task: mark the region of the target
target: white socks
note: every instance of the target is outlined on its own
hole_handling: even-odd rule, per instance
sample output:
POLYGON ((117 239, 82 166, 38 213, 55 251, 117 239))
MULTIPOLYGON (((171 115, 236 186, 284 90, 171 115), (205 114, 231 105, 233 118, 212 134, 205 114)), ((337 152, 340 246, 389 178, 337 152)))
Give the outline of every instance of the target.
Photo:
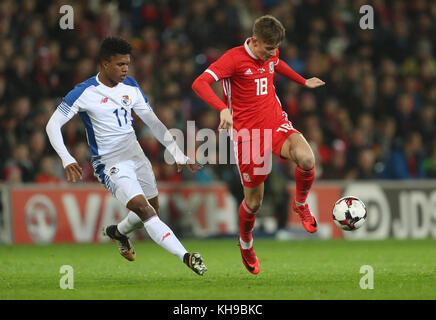
POLYGON ((182 261, 184 255, 187 251, 176 237, 173 232, 165 223, 161 221, 157 215, 153 216, 144 222, 140 219, 138 215, 131 211, 129 211, 127 217, 122 220, 117 226, 118 231, 123 235, 127 235, 133 231, 142 227, 144 227, 152 240, 165 249, 176 256, 182 261))
POLYGON ((117 229, 121 234, 126 235, 139 228, 143 227, 143 223, 142 221, 137 214, 131 211, 129 211, 128 215, 117 225, 117 229))
POLYGON ((159 245, 169 252, 176 256, 183 262, 183 257, 187 251, 176 237, 173 232, 165 223, 161 221, 157 215, 155 215, 150 218, 144 222, 145 229, 151 238, 159 245))

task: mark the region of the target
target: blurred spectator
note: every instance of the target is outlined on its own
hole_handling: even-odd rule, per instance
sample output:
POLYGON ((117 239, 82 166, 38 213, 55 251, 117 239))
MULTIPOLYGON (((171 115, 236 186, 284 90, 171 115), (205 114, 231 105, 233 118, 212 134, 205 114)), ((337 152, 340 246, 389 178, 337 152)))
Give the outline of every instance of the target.
POLYGON ((330 162, 332 156, 332 152, 331 148, 324 143, 323 138, 322 130, 319 126, 315 127, 316 126, 309 128, 306 133, 306 138, 314 153, 317 169, 317 175, 322 175, 323 168, 326 164, 330 162))
POLYGON ((352 133, 351 139, 347 148, 347 164, 348 168, 355 168, 358 166, 359 160, 359 152, 364 148, 365 148, 369 147, 368 138, 370 138, 365 135, 365 131, 361 128, 355 128, 352 133))
POLYGON ((405 138, 402 148, 395 150, 388 159, 385 164, 384 170, 381 175, 381 178, 388 179, 408 179, 425 178, 425 173, 423 167, 424 154, 423 153, 422 139, 420 134, 414 131, 405 138))
POLYGON ((436 178, 436 147, 434 143, 430 154, 424 159, 423 164, 423 169, 425 173, 426 177, 431 178, 436 178))
POLYGON ((403 136, 410 132, 413 128, 414 123, 416 120, 416 111, 413 96, 407 93, 401 93, 398 97, 396 104, 395 116, 398 125, 399 133, 403 136))
POLYGON ((397 128, 395 120, 391 117, 387 116, 380 120, 378 124, 378 128, 376 128, 376 143, 378 147, 378 158, 383 161, 387 159, 391 153, 395 146, 396 128, 397 128))
POLYGON ((45 152, 46 148, 46 135, 44 131, 40 130, 36 131, 35 131, 30 135, 29 140, 29 158, 32 162, 34 167, 36 168, 39 166, 39 162, 41 158, 45 152))
POLYGON ((346 147, 345 143, 341 140, 335 140, 333 144, 333 148, 331 157, 331 161, 325 165, 323 169, 323 173, 321 177, 323 179, 333 179, 340 180, 345 178, 347 173, 346 151, 346 147))
POLYGON ((376 157, 375 153, 372 149, 368 148, 364 148, 359 151, 358 156, 358 164, 357 168, 351 169, 345 177, 349 179, 366 180, 376 179, 377 175, 375 171, 375 165, 376 157))
POLYGON ((5 181, 8 183, 14 184, 21 183, 23 182, 22 177, 22 172, 20 168, 16 165, 10 165, 5 168, 4 177, 5 181))
POLYGON ((14 134, 17 140, 18 141, 22 142, 26 141, 33 129, 32 118, 30 106, 30 101, 29 97, 24 96, 20 96, 15 99, 12 103, 11 110, 12 108, 12 115, 16 121, 16 124, 14 134))
POLYGON ((32 182, 34 179, 34 167, 32 162, 29 156, 29 147, 25 144, 21 143, 16 145, 13 149, 12 153, 12 157, 6 162, 5 167, 5 176, 8 180, 8 175, 18 169, 20 171, 20 175, 22 182, 32 182))
POLYGON ((40 160, 39 170, 38 174, 37 174, 35 179, 35 183, 59 183, 61 180, 56 176, 55 171, 55 161, 54 157, 50 156, 45 156, 40 160))
POLYGON ((383 116, 389 114, 393 114, 397 95, 398 94, 398 90, 396 81, 395 76, 391 75, 385 75, 381 80, 379 87, 379 93, 377 101, 377 104, 375 108, 375 116, 383 116))
POLYGON ((427 154, 431 155, 432 149, 434 145, 435 141, 436 133, 436 125, 435 127, 436 119, 436 105, 426 104, 421 110, 416 121, 416 126, 415 124, 414 129, 420 133, 422 138, 425 150, 427 154))

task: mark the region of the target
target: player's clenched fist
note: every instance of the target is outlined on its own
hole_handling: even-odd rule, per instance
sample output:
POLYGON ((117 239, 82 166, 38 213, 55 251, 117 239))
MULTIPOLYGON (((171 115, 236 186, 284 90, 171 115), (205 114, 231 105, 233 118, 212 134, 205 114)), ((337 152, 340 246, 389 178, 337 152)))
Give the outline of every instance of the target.
POLYGON ((319 79, 320 78, 312 77, 314 78, 307 79, 305 83, 305 86, 309 88, 314 88, 325 85, 325 82, 319 79))
POLYGON ((82 169, 77 163, 73 163, 69 165, 65 168, 65 169, 67 181, 71 182, 75 182, 82 179, 82 169))
POLYGON ((232 114, 231 114, 229 109, 227 107, 220 112, 220 123, 218 129, 229 129, 232 127, 233 123, 232 114))

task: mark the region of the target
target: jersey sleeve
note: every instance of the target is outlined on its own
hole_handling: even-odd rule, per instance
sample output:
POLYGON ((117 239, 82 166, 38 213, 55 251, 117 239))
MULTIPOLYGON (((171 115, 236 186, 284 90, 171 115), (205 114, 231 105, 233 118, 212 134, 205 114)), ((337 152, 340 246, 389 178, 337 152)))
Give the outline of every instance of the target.
POLYGON ((212 77, 216 80, 214 81, 218 81, 222 79, 229 78, 234 74, 235 70, 235 63, 234 58, 231 52, 232 51, 228 51, 208 67, 205 71, 206 72, 212 75, 212 77))
POLYGON ((61 127, 71 119, 66 117, 63 111, 59 108, 53 113, 46 126, 47 135, 52 146, 62 160, 63 166, 64 168, 71 164, 77 162, 74 158, 68 151, 66 147, 62 136, 61 127))
POLYGON ((294 81, 303 86, 305 85, 306 81, 306 79, 297 73, 293 70, 283 61, 279 59, 277 65, 275 66, 275 70, 280 74, 288 78, 289 79, 294 81))
POLYGON ((138 117, 148 126, 157 140, 163 145, 164 145, 173 157, 176 163, 181 164, 186 164, 189 159, 179 148, 173 137, 171 133, 163 123, 159 120, 154 112, 145 111, 141 110, 142 111, 137 112, 138 117))
POLYGON ((57 110, 62 114, 69 120, 70 119, 78 112, 79 112, 80 106, 80 99, 79 99, 82 94, 84 90, 83 89, 79 84, 64 97, 59 105, 58 104, 57 110))

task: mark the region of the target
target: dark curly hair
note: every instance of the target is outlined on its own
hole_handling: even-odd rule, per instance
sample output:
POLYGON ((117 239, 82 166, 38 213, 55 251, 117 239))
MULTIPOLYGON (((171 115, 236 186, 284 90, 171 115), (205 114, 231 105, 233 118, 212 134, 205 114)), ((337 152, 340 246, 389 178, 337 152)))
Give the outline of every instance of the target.
POLYGON ((125 40, 121 38, 113 37, 107 37, 102 41, 99 52, 99 61, 101 62, 104 60, 108 61, 111 57, 116 55, 117 54, 130 54, 132 49, 131 45, 125 40))

